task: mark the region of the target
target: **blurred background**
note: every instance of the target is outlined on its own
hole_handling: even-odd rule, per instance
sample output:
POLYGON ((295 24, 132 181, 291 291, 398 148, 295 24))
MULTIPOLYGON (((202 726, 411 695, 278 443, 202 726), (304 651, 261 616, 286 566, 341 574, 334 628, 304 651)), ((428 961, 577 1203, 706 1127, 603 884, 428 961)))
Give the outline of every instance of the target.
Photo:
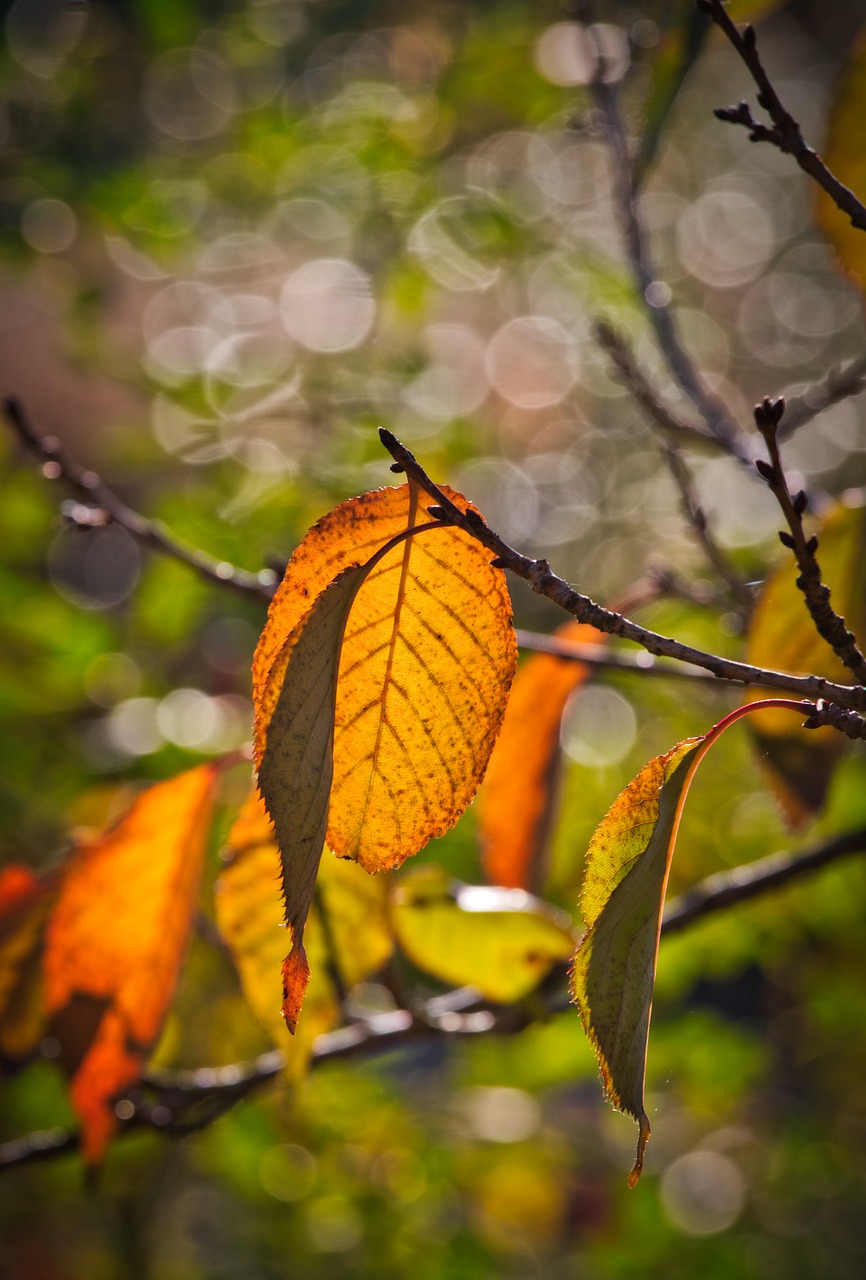
MULTIPOLYGON (((656 275, 651 298, 637 296, 614 215, 610 151, 588 85, 595 67, 585 29, 557 2, 314 0, 19 1, 4 8, 0 99, 0 389, 19 397, 36 426, 186 542, 274 582, 305 529, 336 502, 391 480, 375 427, 387 424, 437 478, 466 493, 503 537, 604 603, 650 572, 673 573, 689 590, 641 610, 645 625, 721 653, 742 655, 744 627, 691 537, 651 427, 591 335, 599 317, 620 328, 671 410, 690 417, 654 345, 647 307, 672 305, 702 377, 746 431, 759 396, 798 396, 865 349, 863 302, 814 224, 814 194, 792 162, 711 114, 751 93, 742 65, 686 3, 597 3, 594 33, 645 166, 640 206, 656 275), (663 104, 680 62, 688 73, 668 111, 663 104)), ((0 1275, 16 1278, 439 1277, 858 1277, 863 1276, 866 869, 855 858, 668 941, 662 949, 647 1082, 654 1134, 641 1186, 625 1190, 635 1132, 602 1103, 595 1062, 572 1011, 507 1037, 436 1043, 321 1068, 300 1091, 273 1084, 183 1144, 141 1134, 117 1143, 94 1193, 73 1156, 5 1172, 0 1200, 0 1275)), ((265 606, 202 582, 180 563, 148 553, 120 527, 96 525, 7 434, 0 434, 0 786, 3 858, 49 868, 77 828, 104 825, 140 780, 156 779, 248 741, 249 665, 265 606)), ((576 695, 565 719, 562 809, 545 896, 574 913, 585 842, 616 794, 647 758, 721 718, 735 694, 608 672, 576 695)), ((789 834, 738 730, 721 743, 689 803, 672 887, 866 821, 862 754, 844 759, 818 822, 789 834)), ((863 18, 860 0, 737 5, 759 20, 760 48, 785 103, 819 146, 836 78, 863 18)), ((241 1061, 268 1047, 224 954, 198 936, 157 1061, 193 1068, 241 1061)), ((688 448, 685 457, 720 544, 749 582, 778 561, 778 513, 765 487, 720 453, 688 448)), ((825 507, 866 484, 866 423, 861 400, 835 403, 787 443, 784 458, 825 507)), ((42 1060, 4 1082, 0 1139, 72 1122, 59 1072, 42 1060)), ((423 855, 473 883, 482 878, 472 813, 423 855)), ((548 632, 563 619, 516 582, 512 589, 517 625, 548 632)))

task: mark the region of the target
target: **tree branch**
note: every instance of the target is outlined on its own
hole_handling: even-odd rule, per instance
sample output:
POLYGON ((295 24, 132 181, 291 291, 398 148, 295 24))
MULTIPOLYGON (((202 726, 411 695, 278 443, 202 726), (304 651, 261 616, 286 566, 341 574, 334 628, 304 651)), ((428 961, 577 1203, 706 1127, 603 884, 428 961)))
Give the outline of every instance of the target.
POLYGON ((717 109, 714 113, 719 119, 745 127, 750 131, 750 140, 770 143, 794 158, 799 166, 823 188, 840 210, 848 216, 853 226, 866 231, 866 206, 832 174, 820 157, 806 142, 799 125, 783 105, 760 59, 754 28, 747 24, 741 33, 726 11, 721 0, 696 0, 697 5, 723 32, 748 70, 758 90, 757 100, 771 118, 772 126, 767 126, 753 119, 748 102, 742 100, 737 106, 717 109))
POLYGON ((161 525, 129 507, 91 470, 84 468, 63 449, 55 437, 40 435, 31 423, 19 401, 9 396, 3 402, 3 412, 21 442, 29 452, 42 461, 42 474, 49 480, 61 479, 81 501, 81 511, 72 510, 72 518, 82 525, 94 526, 116 523, 125 529, 139 541, 186 565, 206 581, 269 601, 275 589, 276 576, 270 568, 257 574, 248 572, 181 543, 161 525))
POLYGON ((799 854, 774 854, 756 862, 708 877, 670 903, 664 914, 662 932, 664 936, 684 931, 696 921, 767 893, 817 870, 846 855, 866 852, 866 828, 859 828, 799 854))
POLYGON ((801 519, 807 505, 807 494, 802 490, 792 497, 787 484, 777 440, 777 430, 785 409, 783 397, 773 401, 766 397, 754 410, 755 421, 766 443, 770 462, 756 461, 756 468, 779 504, 790 532, 779 532, 780 541, 793 552, 800 573, 796 581, 817 631, 861 685, 866 685, 866 662, 854 635, 846 626, 843 618, 830 605, 830 589, 821 581, 821 571, 816 556, 818 540, 814 535, 807 540, 801 519))
MULTIPOLYGON (((657 279, 647 256, 627 138, 618 105, 615 87, 604 83, 602 73, 594 77, 591 87, 595 102, 603 121, 611 152, 615 203, 628 261, 638 293, 666 364, 674 381, 696 408, 711 435, 733 456, 745 465, 750 465, 751 455, 747 444, 721 401, 709 392, 681 341, 672 310, 667 302, 658 300, 657 279)), ((603 69, 603 60, 599 57, 599 67, 603 69)))
MULTIPOLYGON (((285 1065, 284 1053, 276 1048, 249 1063, 185 1071, 159 1070, 148 1073, 137 1091, 119 1104, 119 1137, 145 1129, 181 1137, 207 1126, 238 1102, 280 1075, 285 1065)), ((314 1044, 311 1065, 314 1069, 330 1061, 395 1048, 425 1039, 520 1031, 537 1019, 537 1008, 487 1006, 471 988, 462 988, 428 1000, 416 1014, 404 1009, 376 1015, 319 1037, 314 1044)), ((707 878, 667 905, 662 925, 662 936, 684 932, 699 920, 764 895, 851 854, 866 852, 866 828, 860 828, 796 855, 777 854, 707 878)), ((0 1173, 79 1149, 81 1133, 57 1127, 25 1135, 0 1146, 0 1173)), ((545 984, 549 995, 547 1013, 561 1012, 568 1006, 560 991, 567 978, 567 966, 557 966, 545 984)))
POLYGON ((653 655, 671 658, 705 669, 717 678, 737 684, 754 685, 796 693, 805 698, 827 700, 849 710, 866 711, 866 688, 842 685, 817 676, 798 676, 725 659, 660 635, 640 626, 624 616, 602 607, 554 574, 546 560, 526 557, 509 546, 472 509, 464 513, 436 486, 410 452, 386 428, 380 428, 379 433, 384 446, 395 460, 391 470, 408 473, 436 502, 431 514, 461 528, 493 553, 495 566, 509 570, 526 581, 533 591, 551 601, 580 621, 594 626, 599 630, 636 643, 653 655))
POLYGON ((787 439, 803 426, 833 405, 857 395, 866 388, 866 356, 849 363, 845 368, 832 370, 825 379, 793 398, 787 398, 785 416, 779 428, 778 437, 782 441, 787 439))
POLYGON ((518 645, 524 649, 551 654, 566 660, 581 662, 597 668, 652 677, 681 679, 716 684, 710 673, 697 669, 659 664, 651 654, 640 654, 637 658, 621 653, 612 652, 604 646, 571 641, 552 635, 527 631, 518 628, 515 632, 518 645))

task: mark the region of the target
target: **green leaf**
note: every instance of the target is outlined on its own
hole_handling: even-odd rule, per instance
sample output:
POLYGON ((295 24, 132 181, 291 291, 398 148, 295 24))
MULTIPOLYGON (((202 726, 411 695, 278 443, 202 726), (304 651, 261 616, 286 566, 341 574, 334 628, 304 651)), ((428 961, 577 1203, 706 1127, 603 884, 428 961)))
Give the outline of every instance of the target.
POLYGON ((415 965, 444 982, 455 986, 472 985, 491 1001, 504 1004, 516 1002, 533 990, 554 965, 567 959, 574 947, 574 937, 567 915, 522 890, 454 883, 443 868, 428 865, 403 878, 391 894, 391 916, 394 933, 403 951, 415 965))
POLYGON ((662 910, 671 857, 685 797, 704 738, 690 738, 650 761, 621 793, 594 833, 587 853, 581 908, 588 930, 575 955, 572 970, 572 992, 588 1036, 599 1058, 606 1096, 615 1107, 636 1119, 640 1127, 637 1154, 628 1185, 635 1184, 643 1167, 643 1152, 651 1130, 643 1103, 647 1043, 662 910))
POLYGON ((629 1186, 634 1186, 642 1172, 645 1147, 651 1132, 644 1102, 646 1055, 663 907, 675 841, 688 789, 701 758, 727 727, 757 708, 782 708, 803 714, 804 703, 779 698, 737 708, 702 737, 688 738, 651 760, 621 793, 595 831, 587 852, 580 904, 587 930, 572 963, 572 994, 599 1061, 605 1093, 612 1105, 638 1121, 639 1133, 635 1163, 629 1176, 629 1186))

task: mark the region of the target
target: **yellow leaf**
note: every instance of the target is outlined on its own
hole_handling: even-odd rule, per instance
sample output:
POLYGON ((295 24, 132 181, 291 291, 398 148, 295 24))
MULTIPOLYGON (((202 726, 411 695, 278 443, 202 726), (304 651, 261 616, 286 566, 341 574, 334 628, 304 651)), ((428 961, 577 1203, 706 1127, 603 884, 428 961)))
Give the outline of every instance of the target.
MULTIPOLYGON (((588 666, 550 654, 537 654, 521 665, 514 682, 499 737, 493 750, 478 798, 479 826, 485 872, 491 882, 508 887, 538 890, 541 886, 559 770, 561 721, 568 698, 587 678, 588 666)), ((593 627, 571 621, 558 629, 555 636, 563 640, 600 644, 605 637, 593 627)))
POLYGON ((440 866, 426 866, 404 877, 391 893, 391 915, 395 934, 405 954, 415 965, 449 985, 473 985, 488 999, 505 1004, 516 1002, 533 990, 553 965, 568 958, 575 943, 568 916, 519 889, 454 884, 440 866))
MULTIPOLYGON (((830 728, 808 731, 796 726, 783 711, 770 709, 757 712, 748 721, 758 749, 758 760, 790 823, 797 826, 821 810, 837 761, 845 749, 845 738, 830 728)), ((816 631, 796 583, 797 569, 789 557, 764 582, 750 625, 746 658, 749 663, 797 674, 815 674, 843 684, 852 682, 852 675, 816 631)), ((857 635, 866 636, 866 507, 837 506, 818 528, 818 554, 823 580, 832 588, 831 603, 857 635)), ((745 700, 753 703, 761 694, 750 692, 745 700)))
MULTIPOLYGON (((293 556, 270 611, 253 663, 258 779, 281 849, 287 922, 292 930, 292 950, 284 965, 287 1025, 295 1023, 308 973, 302 938, 327 821, 327 844, 340 857, 354 859, 369 872, 392 868, 451 827, 474 795, 500 726, 516 660, 510 605, 502 573, 490 567, 487 551, 462 531, 440 526, 401 537, 421 524, 418 490, 410 485, 368 493, 335 509, 310 531, 293 556)), ((448 493, 465 510, 466 500, 448 493)))
POLYGON ((54 1034, 60 1042, 60 1059, 71 1076, 71 1100, 83 1124, 83 1152, 88 1163, 98 1162, 116 1128, 115 1102, 137 1079, 161 1028, 177 982, 196 904, 218 766, 204 765, 148 789, 140 794, 115 826, 99 838, 78 846, 71 857, 47 932, 45 951, 45 999, 54 1034))
MULTIPOLYGON (((866 29, 853 46, 854 48, 837 86, 830 111, 826 141, 821 154, 830 171, 862 201, 866 203, 866 152, 863 145, 863 123, 866 118, 866 29)), ((839 209, 823 188, 816 188, 816 219, 820 228, 828 237, 844 270, 860 288, 861 292, 866 292, 866 233, 852 225, 848 216, 839 209)))
POLYGON ((269 818, 260 797, 254 791, 243 807, 228 835, 229 863, 216 885, 216 921, 231 948, 249 1004, 285 1052, 287 1074, 296 1081, 305 1073, 316 1037, 339 1025, 342 1014, 340 996, 330 975, 335 966, 346 990, 378 971, 390 956, 393 942, 385 911, 387 879, 368 877, 354 864, 327 856, 322 862, 317 890, 304 933, 305 948, 311 960, 312 973, 304 1004, 304 1016, 293 1039, 285 1044, 278 978, 286 944, 279 890, 280 859, 269 818), (327 915, 327 932, 320 919, 322 907, 327 915))

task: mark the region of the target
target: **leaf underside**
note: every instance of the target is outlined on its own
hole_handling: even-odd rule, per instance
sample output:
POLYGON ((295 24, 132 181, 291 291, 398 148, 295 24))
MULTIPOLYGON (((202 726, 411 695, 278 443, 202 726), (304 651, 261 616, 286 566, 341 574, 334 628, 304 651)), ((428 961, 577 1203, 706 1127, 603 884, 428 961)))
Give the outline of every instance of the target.
POLYGON ((633 1186, 640 1174, 650 1127, 644 1104, 646 1054, 663 903, 676 831, 697 754, 706 740, 702 737, 685 740, 648 763, 616 800, 592 837, 587 856, 580 906, 588 929, 575 955, 572 968, 572 994, 598 1058, 606 1095, 614 1106, 636 1119, 640 1128, 636 1161, 628 1182, 633 1186))

